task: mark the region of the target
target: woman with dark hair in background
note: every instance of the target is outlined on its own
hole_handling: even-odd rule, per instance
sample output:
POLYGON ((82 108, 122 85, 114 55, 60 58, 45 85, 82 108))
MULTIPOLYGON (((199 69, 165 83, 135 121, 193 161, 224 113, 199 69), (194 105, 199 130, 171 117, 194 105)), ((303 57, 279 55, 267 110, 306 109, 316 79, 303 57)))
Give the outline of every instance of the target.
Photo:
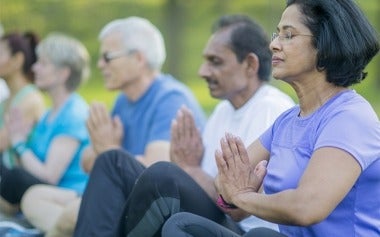
MULTIPOLYGON (((42 93, 34 86, 34 76, 31 68, 36 60, 35 48, 39 38, 33 32, 28 32, 23 34, 15 32, 3 35, 0 39, 0 78, 3 78, 9 90, 10 94, 4 101, 0 102, 0 187, 2 187, 1 180, 2 175, 8 170, 18 165, 17 154, 12 148, 10 141, 9 132, 6 125, 9 121, 10 111, 16 107, 29 124, 33 125, 39 120, 43 113, 45 108, 42 93)), ((9 214, 13 213, 13 209, 6 205, 0 205, 0 211, 9 214)), ((0 204, 4 204, 1 199, 0 197, 0 204)))
MULTIPOLYGON (((32 68, 35 74, 35 83, 37 87, 46 93, 52 105, 37 122, 30 136, 31 126, 19 110, 12 110, 10 114, 11 118, 8 124, 9 135, 11 144, 18 157, 20 166, 6 171, 2 176, 0 192, 2 203, 13 207, 13 209, 18 210, 21 199, 28 188, 36 184, 51 184, 71 191, 68 195, 57 198, 55 202, 64 202, 76 198, 78 194, 82 193, 87 183, 87 174, 81 169, 80 158, 83 148, 89 144, 89 136, 86 126, 86 122, 88 115, 88 105, 85 101, 76 91, 82 82, 89 77, 89 54, 84 45, 76 39, 62 34, 55 33, 49 35, 40 42, 36 49, 38 59, 32 68)), ((36 201, 31 208, 40 208, 36 201)))

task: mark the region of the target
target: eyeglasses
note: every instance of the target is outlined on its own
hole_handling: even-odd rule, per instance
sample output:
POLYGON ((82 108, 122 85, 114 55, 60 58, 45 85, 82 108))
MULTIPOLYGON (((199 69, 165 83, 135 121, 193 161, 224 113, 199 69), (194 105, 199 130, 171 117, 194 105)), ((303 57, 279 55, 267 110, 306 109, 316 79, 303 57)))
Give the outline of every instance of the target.
POLYGON ((128 50, 130 51, 123 50, 122 51, 110 52, 106 52, 101 55, 101 57, 104 61, 104 62, 108 64, 111 61, 118 58, 129 55, 135 52, 134 50, 128 50))
POLYGON ((278 38, 280 41, 281 42, 287 42, 294 38, 294 37, 299 36, 306 36, 313 37, 313 35, 301 34, 294 34, 290 31, 284 31, 284 33, 280 33, 274 32, 272 34, 271 40, 273 41, 278 38))

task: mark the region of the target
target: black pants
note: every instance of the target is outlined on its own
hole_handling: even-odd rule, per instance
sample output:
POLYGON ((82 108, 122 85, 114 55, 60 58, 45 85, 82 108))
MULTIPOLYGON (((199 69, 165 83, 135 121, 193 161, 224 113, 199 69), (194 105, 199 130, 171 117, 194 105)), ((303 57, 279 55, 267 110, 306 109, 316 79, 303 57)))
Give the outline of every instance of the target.
POLYGON ((167 219, 171 216, 179 212, 184 211, 190 212, 205 217, 229 228, 241 234, 241 229, 218 208, 215 203, 199 185, 185 172, 180 168, 172 163, 168 162, 158 162, 144 171, 138 180, 128 200, 123 213, 124 219, 121 225, 122 236, 135 237, 140 237, 161 236, 161 229, 167 219))
POLYGON ((146 237, 153 236, 160 236, 163 224, 171 215, 184 210, 204 216, 224 225, 234 228, 239 231, 235 223, 231 221, 219 210, 215 204, 195 181, 177 166, 169 162, 159 162, 146 169, 129 154, 119 150, 113 150, 101 154, 97 159, 91 173, 88 185, 84 193, 75 230, 74 237, 99 237, 132 236, 146 237))
POLYGON ((15 205, 20 204, 22 197, 28 188, 32 186, 32 185, 45 183, 28 172, 22 168, 16 167, 11 169, 7 169, 0 161, 0 193, 1 197, 11 204, 15 205))
POLYGON ((97 159, 91 172, 88 184, 83 195, 78 218, 73 237, 114 237, 119 235, 118 230, 118 225, 120 221, 123 208, 130 193, 137 179, 146 168, 141 164, 130 154, 121 150, 111 150, 101 154, 97 159))
POLYGON ((174 215, 168 219, 163 227, 162 233, 162 237, 205 237, 203 236, 212 237, 276 237, 286 237, 286 236, 271 229, 263 227, 256 228, 251 230, 243 235, 239 235, 220 225, 210 220, 197 215, 191 213, 183 212, 174 215))

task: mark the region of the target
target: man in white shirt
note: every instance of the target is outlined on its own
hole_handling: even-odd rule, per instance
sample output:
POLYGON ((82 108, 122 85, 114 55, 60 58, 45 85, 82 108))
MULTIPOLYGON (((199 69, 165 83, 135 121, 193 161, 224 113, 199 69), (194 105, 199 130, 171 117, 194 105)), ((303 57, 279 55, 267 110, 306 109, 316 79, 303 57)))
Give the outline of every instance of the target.
MULTIPOLYGON (((250 143, 262 134, 282 112, 294 105, 290 97, 268 84, 271 71, 271 53, 269 49, 269 40, 261 27, 247 16, 239 15, 221 17, 214 26, 213 34, 209 40, 203 54, 205 61, 199 69, 199 74, 208 84, 211 96, 222 100, 217 106, 208 121, 202 137, 194 122, 191 112, 185 108, 181 109, 172 125, 171 142, 171 162, 158 162, 149 167, 141 174, 127 200, 120 222, 120 236, 160 236, 161 227, 170 216, 181 211, 191 212, 203 216, 226 226, 237 232, 245 231, 256 226, 270 226, 277 229, 277 225, 251 217, 239 210, 232 212, 225 212, 216 205, 218 195, 214 186, 214 178, 218 172, 214 158, 214 152, 219 146, 220 139, 229 131, 241 137, 246 144, 250 143), (227 213, 237 221, 244 220, 237 225, 227 217, 227 213)), ((105 214, 96 224, 92 218, 93 226, 101 226, 107 219, 105 214)), ((116 195, 112 193, 105 194, 99 190, 97 195, 116 195)), ((89 209, 98 207, 85 206, 89 209)), ((111 210, 106 214, 112 214, 111 210)), ((98 177, 103 174, 97 173, 98 177)))

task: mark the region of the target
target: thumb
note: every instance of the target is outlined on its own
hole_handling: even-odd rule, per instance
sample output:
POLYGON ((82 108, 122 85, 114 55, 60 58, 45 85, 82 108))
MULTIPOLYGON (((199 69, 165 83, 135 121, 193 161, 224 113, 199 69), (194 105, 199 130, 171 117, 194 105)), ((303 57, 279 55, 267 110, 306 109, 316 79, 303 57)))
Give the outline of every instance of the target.
POLYGON ((118 136, 121 138, 121 136, 122 138, 124 134, 123 133, 123 125, 119 117, 120 116, 115 116, 113 119, 113 123, 118 136))
POLYGON ((268 164, 267 160, 263 160, 259 162, 256 166, 254 170, 254 175, 256 175, 258 179, 262 181, 264 178, 266 174, 267 170, 267 162, 268 164))

